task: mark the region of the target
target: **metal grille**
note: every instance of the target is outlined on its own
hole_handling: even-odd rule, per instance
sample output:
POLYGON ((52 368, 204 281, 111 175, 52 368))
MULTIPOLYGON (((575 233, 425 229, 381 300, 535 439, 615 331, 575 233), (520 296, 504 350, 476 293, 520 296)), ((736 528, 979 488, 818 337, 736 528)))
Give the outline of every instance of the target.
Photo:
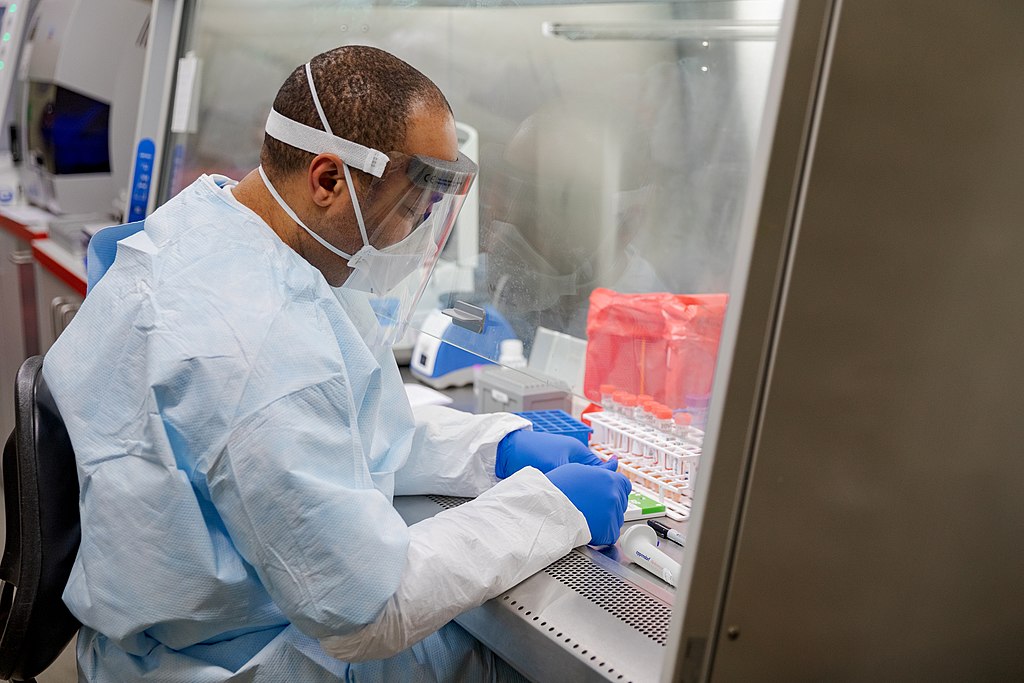
POLYGON ((611 614, 661 645, 666 643, 671 617, 670 608, 617 576, 596 565, 577 551, 573 551, 544 570, 548 574, 611 614))
POLYGON ((473 499, 473 498, 466 497, 444 496, 436 495, 428 495, 427 498, 436 503, 446 510, 457 507, 473 499))
MULTIPOLYGON (((616 670, 605 661, 594 654, 570 637, 563 638, 565 632, 557 631, 557 627, 552 623, 544 621, 539 616, 533 616, 532 620, 542 632, 546 629, 548 634, 552 637, 564 648, 571 651, 578 657, 591 666, 609 676, 614 676, 616 670)), ((506 594, 502 599, 508 603, 509 608, 518 606, 516 611, 521 612, 528 606, 517 600, 510 600, 511 596, 506 594)), ((620 680, 624 683, 634 683, 633 681, 625 678, 625 674, 620 673, 614 680, 618 683, 620 680)), ((528 609, 524 615, 524 619, 532 614, 528 609)))

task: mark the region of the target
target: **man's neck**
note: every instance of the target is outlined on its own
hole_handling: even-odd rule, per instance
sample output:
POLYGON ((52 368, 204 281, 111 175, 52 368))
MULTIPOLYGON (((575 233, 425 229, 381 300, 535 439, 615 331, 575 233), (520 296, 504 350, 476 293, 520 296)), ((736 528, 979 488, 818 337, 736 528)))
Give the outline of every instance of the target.
POLYGON ((248 173, 231 191, 235 199, 258 215, 279 237, 282 241, 300 254, 297 226, 278 204, 267 189, 257 170, 253 170, 248 173))

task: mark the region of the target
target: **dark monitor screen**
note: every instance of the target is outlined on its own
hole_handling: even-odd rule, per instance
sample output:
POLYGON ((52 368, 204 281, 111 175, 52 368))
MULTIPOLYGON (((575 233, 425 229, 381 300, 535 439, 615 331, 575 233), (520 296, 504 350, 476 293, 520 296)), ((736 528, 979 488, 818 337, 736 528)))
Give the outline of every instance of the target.
POLYGON ((29 81, 26 117, 28 132, 28 157, 53 174, 110 173, 109 137, 110 105, 67 88, 49 82, 29 81))

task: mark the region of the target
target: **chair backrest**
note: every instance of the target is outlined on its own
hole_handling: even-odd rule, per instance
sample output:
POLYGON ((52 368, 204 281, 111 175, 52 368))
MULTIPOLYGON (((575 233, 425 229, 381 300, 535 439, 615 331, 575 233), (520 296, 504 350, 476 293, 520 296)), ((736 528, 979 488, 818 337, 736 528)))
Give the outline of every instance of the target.
POLYGON ((144 219, 130 223, 108 227, 96 232, 90 239, 86 257, 87 271, 87 292, 91 291, 95 285, 102 277, 114 262, 117 249, 117 242, 130 236, 143 229, 144 219))
POLYGON ((81 625, 62 602, 62 595, 75 559, 80 541, 79 490, 74 454, 67 431, 51 394, 42 377, 42 356, 34 356, 23 363, 16 380, 16 426, 3 451, 3 481, 6 515, 6 541, 0 569, 0 578, 3 582, 0 597, 0 679, 21 681, 30 679, 46 669, 59 655, 81 625))

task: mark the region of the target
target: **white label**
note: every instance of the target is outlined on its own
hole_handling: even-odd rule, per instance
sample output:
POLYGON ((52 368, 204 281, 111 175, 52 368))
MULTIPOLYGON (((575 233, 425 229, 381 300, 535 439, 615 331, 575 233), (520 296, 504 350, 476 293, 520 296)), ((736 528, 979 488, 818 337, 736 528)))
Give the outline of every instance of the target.
POLYGON ((505 404, 509 403, 509 396, 505 393, 495 389, 491 389, 492 398, 499 403, 505 404))
POLYGON ((198 112, 193 110, 193 103, 197 95, 197 89, 199 60, 192 51, 179 59, 176 82, 175 99, 172 112, 171 133, 190 133, 196 130, 198 112))

